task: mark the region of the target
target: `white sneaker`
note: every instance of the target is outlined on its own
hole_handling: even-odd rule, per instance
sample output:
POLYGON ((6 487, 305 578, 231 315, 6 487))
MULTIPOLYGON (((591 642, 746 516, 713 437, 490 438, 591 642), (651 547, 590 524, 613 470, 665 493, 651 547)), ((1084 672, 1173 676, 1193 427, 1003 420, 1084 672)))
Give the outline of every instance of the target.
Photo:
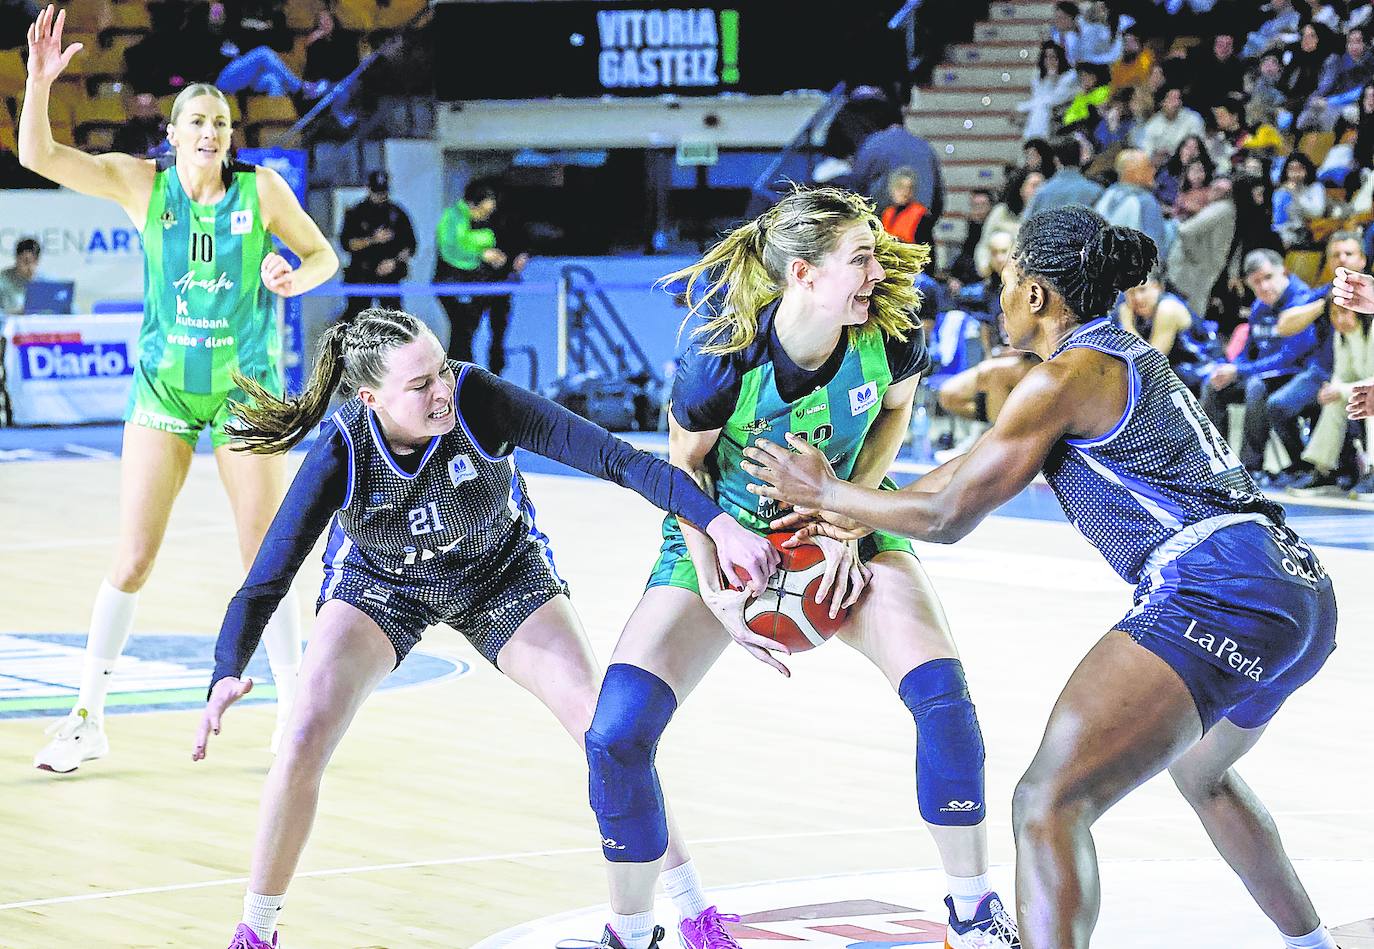
POLYGON ((105 756, 109 750, 108 740, 104 732, 102 719, 89 717, 86 709, 82 708, 74 711, 65 718, 51 725, 45 732, 54 736, 35 757, 34 766, 39 769, 57 773, 68 773, 76 770, 82 762, 105 756))

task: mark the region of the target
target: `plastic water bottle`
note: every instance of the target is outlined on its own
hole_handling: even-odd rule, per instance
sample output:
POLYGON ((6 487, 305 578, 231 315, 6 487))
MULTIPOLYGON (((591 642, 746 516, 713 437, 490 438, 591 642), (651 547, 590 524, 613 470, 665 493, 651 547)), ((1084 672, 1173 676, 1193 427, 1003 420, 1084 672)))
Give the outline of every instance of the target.
POLYGON ((919 462, 929 462, 933 460, 933 453, 929 433, 929 416, 925 405, 918 403, 913 410, 910 423, 911 448, 914 459, 919 462))

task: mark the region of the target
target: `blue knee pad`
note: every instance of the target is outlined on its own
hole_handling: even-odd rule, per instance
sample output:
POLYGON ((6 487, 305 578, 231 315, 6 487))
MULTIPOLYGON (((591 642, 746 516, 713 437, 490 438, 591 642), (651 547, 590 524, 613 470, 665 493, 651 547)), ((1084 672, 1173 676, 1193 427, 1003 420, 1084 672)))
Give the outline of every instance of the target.
POLYGON ((589 770, 590 803, 596 815, 606 858, 614 862, 652 862, 662 857, 667 848, 668 835, 665 805, 654 763, 657 744, 678 704, 670 686, 653 674, 633 665, 617 663, 608 668, 585 744, 589 770))
POLYGON ((946 658, 928 661, 906 673, 899 687, 899 695, 914 717, 918 735, 916 772, 918 805, 923 819, 930 824, 950 826, 973 826, 985 818, 984 785, 984 746, 981 732, 960 661, 946 658))

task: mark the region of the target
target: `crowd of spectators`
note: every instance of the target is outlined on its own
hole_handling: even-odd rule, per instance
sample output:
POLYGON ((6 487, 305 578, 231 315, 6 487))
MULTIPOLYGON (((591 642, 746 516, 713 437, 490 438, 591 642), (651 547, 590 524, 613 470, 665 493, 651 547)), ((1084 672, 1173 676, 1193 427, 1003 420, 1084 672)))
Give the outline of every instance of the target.
MULTIPOLYGON (((1374 210, 1374 51, 1365 35, 1374 29, 1374 3, 1357 0, 1249 0, 1096 0, 1058 3, 1038 53, 1029 96, 1016 107, 1025 117, 1022 158, 1005 169, 1000 193, 970 195, 967 238, 929 286, 927 310, 938 365, 933 387, 942 411, 967 420, 958 430, 973 438, 1035 359, 1006 351, 999 329, 998 265, 1026 217, 1070 203, 1093 207, 1112 223, 1141 229, 1160 248, 1161 269, 1142 287, 1125 294, 1111 316, 1165 353, 1219 428, 1237 443, 1242 461, 1266 489, 1374 496, 1367 430, 1345 422, 1337 410, 1349 385, 1372 370, 1370 319, 1332 305, 1328 291, 1334 266, 1365 269, 1374 249, 1374 210)), ((950 426, 937 426, 945 449, 956 439, 950 426)))

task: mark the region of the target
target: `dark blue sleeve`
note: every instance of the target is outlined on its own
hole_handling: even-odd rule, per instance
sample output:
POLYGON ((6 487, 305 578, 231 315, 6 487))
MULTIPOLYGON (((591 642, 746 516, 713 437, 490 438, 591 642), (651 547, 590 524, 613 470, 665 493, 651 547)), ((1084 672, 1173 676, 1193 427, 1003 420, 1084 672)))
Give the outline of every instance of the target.
POLYGON ((930 369, 933 362, 927 347, 924 328, 916 328, 911 331, 906 342, 893 337, 888 337, 885 343, 885 347, 893 385, 919 374, 925 375, 930 369))
POLYGON ((636 492, 661 509, 681 517, 703 530, 722 511, 685 472, 654 456, 637 449, 603 429, 560 406, 477 367, 471 367, 463 374, 458 396, 459 410, 467 427, 483 451, 496 458, 520 447, 636 492))
POLYGON ((728 356, 702 353, 698 345, 692 344, 684 354, 674 377, 671 396, 671 411, 677 422, 686 430, 695 432, 708 431, 723 428, 737 406, 741 383, 740 374, 732 359, 728 356))
POLYGON ((348 487, 349 461, 347 445, 334 422, 329 422, 307 454, 273 520, 244 581, 227 608, 215 648, 215 666, 210 689, 224 677, 241 677, 261 638, 264 627, 288 591, 294 577, 335 512, 343 505, 348 487))

